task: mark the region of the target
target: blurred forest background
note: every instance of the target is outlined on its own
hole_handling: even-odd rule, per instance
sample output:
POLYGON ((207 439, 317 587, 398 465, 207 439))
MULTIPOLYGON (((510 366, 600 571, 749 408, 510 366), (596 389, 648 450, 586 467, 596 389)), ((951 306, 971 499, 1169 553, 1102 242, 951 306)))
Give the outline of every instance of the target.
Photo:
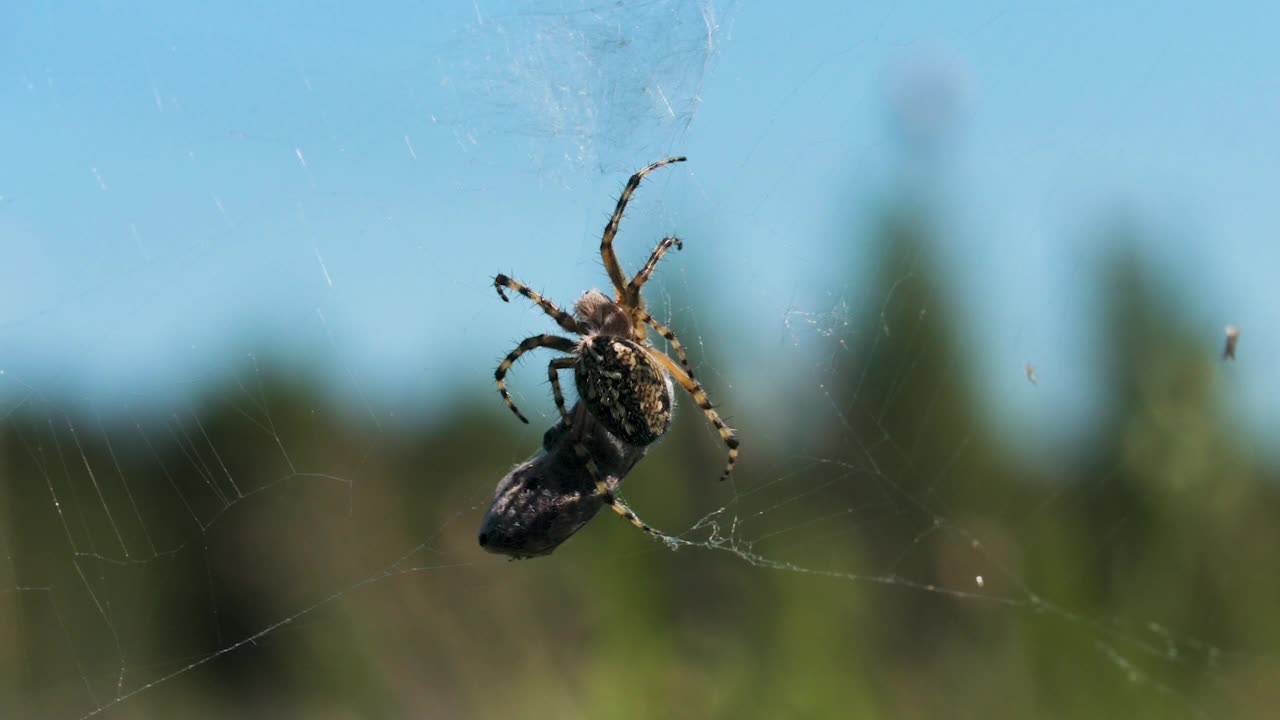
MULTIPOLYGON (((714 480, 722 450, 684 402, 673 430, 632 473, 624 495, 647 521, 703 545, 668 551, 605 512, 549 558, 512 563, 481 553, 475 537, 488 489, 531 444, 489 387, 476 387, 436 423, 372 424, 287 366, 256 360, 191 408, 170 415, 100 420, 32 398, 0 422, 0 523, 6 560, 0 567, 0 703, 6 717, 68 717, 106 706, 107 717, 279 716, 310 717, 1179 717, 1269 717, 1280 698, 1277 547, 1280 542, 1280 470, 1259 456, 1225 414, 1220 393, 1232 370, 1215 339, 1191 336, 1179 322, 1185 299, 1124 251, 1100 268, 1099 334, 1108 410, 1060 463, 1029 462, 994 431, 946 309, 944 268, 929 267, 937 230, 906 203, 884 211, 875 244, 879 306, 857 309, 847 329, 823 338, 832 356, 828 408, 778 408, 770 432, 745 439, 740 484, 721 513, 690 527, 730 496, 714 480), (112 706, 112 699, 178 671, 177 675, 112 706), (792 436, 802 417, 803 448, 768 440, 792 436)), ((723 408, 735 397, 711 382, 723 408)))
POLYGON ((790 5, 703 1, 388 3, 374 5, 31 3, 0 9, 0 585, 0 718, 706 718, 1271 718, 1280 699, 1280 479, 1278 382, 1267 363, 1279 350, 1273 231, 1280 86, 1276 8, 916 2, 790 5), (532 426, 515 420, 493 388, 492 368, 523 337, 555 327, 520 298, 502 304, 488 282, 506 272, 563 303, 604 282, 598 237, 627 174, 677 153, 691 159, 647 178, 617 240, 624 267, 634 270, 664 234, 684 237, 645 288, 651 312, 676 330, 717 407, 742 434, 742 454, 733 480, 719 483, 725 448, 687 397, 678 397, 675 424, 628 476, 622 495, 644 520, 687 543, 672 551, 605 511, 548 557, 515 562, 482 551, 476 537, 497 480, 533 453, 554 418, 542 352, 521 362, 508 379, 532 426), (1242 327, 1236 360, 1223 358, 1227 323, 1242 327))

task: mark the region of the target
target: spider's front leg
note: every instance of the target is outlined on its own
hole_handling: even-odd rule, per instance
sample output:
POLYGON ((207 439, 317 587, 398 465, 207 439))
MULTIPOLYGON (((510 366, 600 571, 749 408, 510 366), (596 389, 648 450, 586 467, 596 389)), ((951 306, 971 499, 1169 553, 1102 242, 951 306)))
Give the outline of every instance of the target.
POLYGON ((612 246, 627 204, 645 175, 656 169, 669 164, 686 161, 687 157, 679 156, 658 161, 640 170, 631 177, 619 198, 615 210, 605 228, 601 243, 602 260, 619 300, 625 298, 626 286, 625 276, 612 246))
POLYGON ((640 291, 642 287, 652 274, 657 264, 671 247, 675 246, 677 250, 683 250, 683 241, 677 237, 671 236, 661 240, 643 267, 631 280, 627 286, 625 296, 627 303, 634 308, 641 307, 640 291))

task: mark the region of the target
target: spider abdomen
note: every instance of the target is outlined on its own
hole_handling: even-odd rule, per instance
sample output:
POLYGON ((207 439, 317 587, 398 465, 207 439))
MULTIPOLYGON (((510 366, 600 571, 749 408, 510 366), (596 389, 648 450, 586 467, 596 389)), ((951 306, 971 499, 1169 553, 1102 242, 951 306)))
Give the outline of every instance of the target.
POLYGON ((672 388, 669 380, 660 367, 639 344, 623 337, 607 335, 594 335, 584 338, 580 345, 575 366, 575 379, 579 396, 593 416, 618 438, 631 445, 644 446, 652 443, 668 429, 672 413, 672 388))

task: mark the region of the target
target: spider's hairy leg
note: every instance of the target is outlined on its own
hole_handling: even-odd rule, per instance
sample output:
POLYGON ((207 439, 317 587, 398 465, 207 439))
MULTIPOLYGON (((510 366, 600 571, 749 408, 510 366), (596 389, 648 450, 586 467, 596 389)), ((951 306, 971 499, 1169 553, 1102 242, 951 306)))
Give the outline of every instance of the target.
MULTIPOLYGON (((522 422, 528 424, 528 420, 517 408, 511 399, 505 384, 505 375, 519 357, 526 352, 541 347, 547 347, 564 352, 571 353, 575 351, 576 345, 572 340, 559 336, 544 334, 526 338, 512 351, 503 360, 495 371, 495 378, 498 390, 505 403, 522 422)), ((558 404, 563 414, 563 397, 558 397, 558 404)))
POLYGON ((613 240, 617 232, 626 206, 645 175, 656 169, 669 164, 686 161, 687 157, 679 156, 658 161, 640 170, 631 177, 619 198, 615 210, 605 228, 601 243, 601 253, 603 262, 619 300, 626 297, 626 279, 612 246, 613 240))
POLYGON ((552 387, 554 400, 563 420, 567 426, 572 426, 572 422, 568 413, 561 388, 558 375, 558 370, 573 369, 577 359, 573 357, 563 357, 551 360, 548 367, 549 379, 552 387))
POLYGON ((685 372, 690 380, 696 380, 695 376, 683 347, 672 330, 655 319, 647 312, 643 310, 635 310, 636 317, 642 322, 652 327, 671 345, 672 349, 676 352, 685 372))
POLYGON ((586 467, 590 476, 596 487, 596 493, 600 496, 604 503, 613 509, 620 517, 647 534, 669 544, 673 542, 668 536, 645 523, 623 503, 617 499, 614 493, 603 480, 598 467, 580 436, 574 447, 575 451, 586 467))
POLYGON ((632 307, 640 307, 640 291, 642 286, 650 277, 659 261, 673 245, 679 250, 683 250, 683 241, 676 237, 665 237, 657 246, 644 266, 631 280, 626 289, 626 302, 632 307))
POLYGON ((720 435, 728 449, 727 463, 720 480, 728 479, 732 473, 739 453, 739 441, 734 431, 725 424, 712 405, 708 396, 700 383, 684 372, 669 356, 652 348, 645 348, 650 355, 660 362, 684 389, 692 395, 696 403, 720 435))
POLYGON ((524 296, 536 304, 551 317, 566 331, 577 334, 584 334, 584 330, 578 321, 551 301, 545 298, 522 283, 504 274, 498 274, 494 280, 494 286, 498 294, 505 302, 509 301, 503 290, 504 286, 524 296))

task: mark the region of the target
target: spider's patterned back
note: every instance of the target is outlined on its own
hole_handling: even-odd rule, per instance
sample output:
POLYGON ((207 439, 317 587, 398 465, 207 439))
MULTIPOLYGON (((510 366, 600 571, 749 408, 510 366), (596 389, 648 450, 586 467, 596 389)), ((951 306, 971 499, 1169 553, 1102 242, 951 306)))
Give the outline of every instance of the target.
POLYGON ((649 445, 667 431, 672 417, 673 394, 670 379, 640 345, 623 337, 596 335, 585 338, 581 344, 575 368, 575 378, 579 395, 593 416, 612 433, 625 442, 637 446, 649 445))

